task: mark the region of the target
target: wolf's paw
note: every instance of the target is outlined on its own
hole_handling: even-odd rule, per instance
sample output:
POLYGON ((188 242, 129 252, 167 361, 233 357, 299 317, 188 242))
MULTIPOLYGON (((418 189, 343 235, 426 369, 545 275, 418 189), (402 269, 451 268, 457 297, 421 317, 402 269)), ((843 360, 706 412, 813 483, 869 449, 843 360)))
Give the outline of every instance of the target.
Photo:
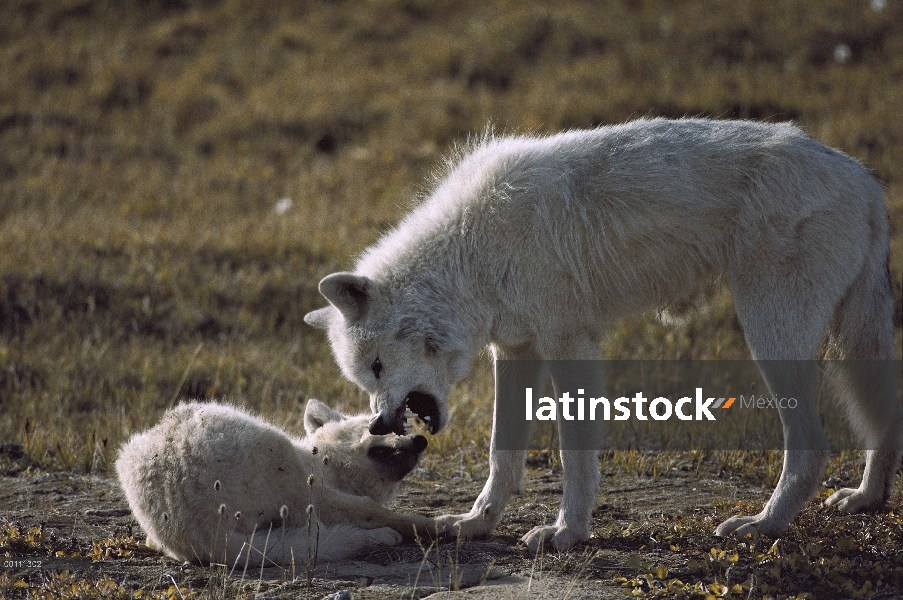
POLYGON ((589 539, 589 533, 580 533, 566 526, 552 525, 535 527, 521 538, 521 542, 525 544, 532 552, 536 552, 542 549, 552 549, 560 551, 564 551, 569 549, 579 543, 589 539))
POLYGON ((395 546, 402 542, 403 536, 392 528, 388 527, 367 530, 367 537, 368 545, 373 547, 386 546, 395 546))
POLYGON ((493 530, 493 524, 489 522, 479 514, 475 515, 468 513, 469 514, 451 515, 446 515, 435 518, 437 525, 443 530, 445 534, 463 541, 488 538, 493 530))
POLYGON ((729 518, 718 526, 715 531, 716 536, 724 537, 732 535, 741 538, 747 535, 760 535, 770 537, 777 537, 784 533, 789 526, 788 522, 778 519, 773 516, 767 516, 760 512, 758 515, 748 516, 737 516, 729 518))
POLYGON ((844 488, 838 490, 823 502, 825 506, 834 506, 836 510, 846 513, 854 513, 875 510, 881 507, 885 503, 885 499, 879 495, 871 493, 867 490, 860 488, 844 488))

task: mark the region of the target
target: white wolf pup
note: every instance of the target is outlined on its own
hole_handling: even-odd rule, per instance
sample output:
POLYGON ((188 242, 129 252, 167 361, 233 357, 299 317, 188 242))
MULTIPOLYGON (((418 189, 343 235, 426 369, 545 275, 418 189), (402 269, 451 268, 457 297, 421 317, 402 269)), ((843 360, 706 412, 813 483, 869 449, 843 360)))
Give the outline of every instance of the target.
MULTIPOLYGON (((465 376, 475 353, 488 344, 496 361, 496 396, 489 478, 470 513, 440 518, 464 539, 490 535, 511 496, 521 489, 525 451, 499 448, 499 361, 503 359, 597 359, 606 326, 626 315, 682 304, 721 275, 728 282, 752 357, 756 359, 773 396, 800 398, 800 409, 781 411, 786 449, 782 475, 770 500, 758 515, 726 519, 716 534, 783 533, 818 487, 826 457, 818 415, 796 383, 807 374, 786 372, 816 356, 826 333, 833 356, 855 359, 893 359, 892 300, 888 269, 888 223, 880 186, 856 160, 812 140, 794 125, 698 119, 654 119, 545 137, 486 138, 457 160, 423 203, 360 258, 353 273, 335 273, 322 279, 319 290, 332 305, 306 315, 307 323, 327 330, 341 371, 371 394, 371 433, 405 432, 406 404, 437 432, 447 423, 445 399, 451 384, 465 376)), ((867 394, 854 382, 844 400, 850 421, 869 449, 861 486, 837 491, 827 502, 846 512, 873 509, 886 502, 901 458, 903 411, 886 380, 877 394, 867 394)), ((588 538, 600 478, 597 452, 568 450, 568 440, 587 435, 582 447, 600 447, 603 432, 559 419, 565 489, 556 523, 527 532, 523 540, 533 549, 544 543, 562 550, 588 538)), ((552 372, 555 391, 586 385, 552 372)), ((535 373, 521 387, 543 388, 545 373, 535 373)), ((529 425, 505 435, 527 444, 529 425)))
POLYGON ((368 416, 346 417, 313 399, 307 403, 304 420, 308 436, 296 440, 279 429, 232 406, 210 403, 188 403, 169 411, 157 426, 133 437, 122 448, 115 467, 132 511, 147 536, 147 545, 182 561, 244 565, 306 563, 310 554, 322 562, 340 560, 382 545, 390 546, 413 536, 415 528, 425 535, 436 524, 428 518, 394 513, 380 506, 392 497, 400 480, 416 465, 428 441, 422 436, 374 436, 367 431, 368 416))

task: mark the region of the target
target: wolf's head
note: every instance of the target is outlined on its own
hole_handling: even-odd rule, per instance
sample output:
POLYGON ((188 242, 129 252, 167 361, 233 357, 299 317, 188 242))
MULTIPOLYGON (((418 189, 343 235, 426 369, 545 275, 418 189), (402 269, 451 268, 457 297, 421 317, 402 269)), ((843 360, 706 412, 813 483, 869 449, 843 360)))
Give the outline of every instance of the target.
POLYGON ((394 493, 398 482, 406 476, 417 464, 428 443, 424 436, 371 435, 368 430, 369 415, 347 416, 339 413, 314 398, 307 402, 304 418, 309 443, 317 447, 318 454, 329 458, 322 473, 328 486, 356 495, 368 496, 381 503, 386 502, 394 493))
POLYGON ((402 287, 378 283, 368 277, 347 273, 335 273, 321 280, 319 290, 332 305, 306 314, 305 321, 310 325, 327 330, 337 362, 345 375, 369 393, 374 414, 368 427, 372 434, 381 435, 393 432, 402 436, 408 430, 407 418, 417 415, 434 435, 445 426, 448 417, 446 398, 452 384, 465 376, 470 366, 471 352, 448 311, 443 292, 423 282, 402 287))

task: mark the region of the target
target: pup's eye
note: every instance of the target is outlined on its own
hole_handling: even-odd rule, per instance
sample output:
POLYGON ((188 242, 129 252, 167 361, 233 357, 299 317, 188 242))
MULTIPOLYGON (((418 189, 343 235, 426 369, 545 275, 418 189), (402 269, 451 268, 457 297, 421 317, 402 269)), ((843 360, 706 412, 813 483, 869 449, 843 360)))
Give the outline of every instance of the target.
POLYGON ((382 367, 382 365, 378 357, 377 357, 371 365, 371 369, 376 379, 379 379, 382 367))

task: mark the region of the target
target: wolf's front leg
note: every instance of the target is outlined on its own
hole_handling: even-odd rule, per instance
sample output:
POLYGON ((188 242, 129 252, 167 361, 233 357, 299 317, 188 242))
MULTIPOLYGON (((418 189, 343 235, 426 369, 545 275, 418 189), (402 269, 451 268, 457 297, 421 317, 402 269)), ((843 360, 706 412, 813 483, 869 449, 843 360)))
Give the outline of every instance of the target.
POLYGON ((589 539, 592 511, 595 506, 600 481, 599 464, 599 452, 586 450, 562 450, 561 454, 564 477, 562 501, 558 515, 554 524, 535 527, 522 537, 522 541, 534 552, 547 548, 558 550, 567 550, 579 543, 589 539))
POLYGON ((439 516, 436 520, 447 533, 463 541, 489 537, 500 520, 512 494, 520 492, 524 467, 525 450, 501 450, 490 448, 490 475, 482 491, 476 500, 470 512, 464 514, 439 516))
MULTIPOLYGON (((557 518, 553 524, 536 527, 523 536, 522 541, 534 552, 547 548, 566 550, 581 542, 589 539, 592 511, 595 506, 600 482, 599 453, 604 438, 604 430, 600 423, 590 420, 584 410, 571 407, 558 416, 558 426, 564 482, 562 500, 557 518)), ((604 389, 604 375, 600 362, 593 360, 568 360, 554 362, 551 371, 556 394, 560 399, 566 392, 572 398, 587 398, 601 396, 604 389)), ((583 349, 583 355, 592 355, 593 347, 583 349)))
POLYGON ((504 352, 498 348, 493 348, 495 359, 495 399, 490 447, 490 476, 469 513, 437 517, 437 522, 444 526, 447 533, 463 540, 475 539, 488 537, 500 520, 512 494, 521 492, 526 452, 530 437, 532 421, 526 420, 524 406, 526 389, 540 390, 547 380, 547 367, 528 352, 504 352))

